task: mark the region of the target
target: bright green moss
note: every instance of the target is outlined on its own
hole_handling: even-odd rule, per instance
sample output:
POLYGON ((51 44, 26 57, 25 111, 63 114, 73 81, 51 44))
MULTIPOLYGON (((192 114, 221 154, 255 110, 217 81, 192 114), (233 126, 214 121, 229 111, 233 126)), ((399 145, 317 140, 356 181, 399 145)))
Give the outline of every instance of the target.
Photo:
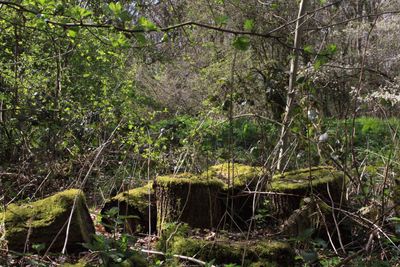
POLYGON ((161 186, 165 186, 167 187, 171 185, 173 186, 182 185, 188 185, 186 184, 196 185, 213 186, 222 188, 225 184, 223 182, 217 179, 215 179, 211 177, 208 178, 204 176, 199 176, 189 173, 180 173, 182 174, 164 176, 160 176, 156 178, 157 185, 161 186))
POLYGON ((151 182, 147 184, 147 185, 129 190, 130 191, 123 192, 115 196, 111 199, 112 201, 123 202, 133 205, 140 210, 147 209, 149 204, 149 200, 148 199, 149 195, 154 194, 153 183, 151 182))
POLYGON ((261 167, 255 167, 247 165, 241 164, 237 164, 237 163, 229 165, 228 163, 223 163, 211 167, 201 175, 205 177, 210 177, 219 179, 223 181, 226 187, 242 187, 253 182, 256 182, 258 178, 262 175, 262 171, 261 167))
POLYGON ((271 190, 278 191, 297 190, 306 189, 311 185, 314 187, 324 184, 334 182, 342 178, 343 174, 331 167, 325 166, 318 167, 312 167, 311 169, 307 168, 289 172, 274 176, 272 180, 271 186, 271 190))
POLYGON ((147 195, 154 192, 153 187, 153 183, 151 182, 146 185, 141 187, 140 187, 132 189, 126 192, 123 192, 117 195, 112 198, 113 200, 124 201, 131 199, 135 199, 144 195, 147 195))
POLYGON ((81 259, 76 263, 72 264, 73 263, 66 263, 60 266, 63 267, 84 267, 89 266, 85 260, 81 259))
POLYGON ((123 262, 123 266, 127 266, 132 267, 132 266, 137 267, 145 267, 149 266, 149 264, 147 260, 144 255, 140 254, 142 253, 137 252, 128 259, 123 262))
MULTIPOLYGON (((63 235, 59 235, 61 229, 65 229, 64 225, 69 218, 71 210, 75 201, 75 208, 71 222, 71 227, 69 240, 74 247, 79 242, 89 242, 94 231, 94 227, 87 209, 83 192, 76 189, 71 189, 56 194, 44 199, 22 205, 10 204, 7 208, 4 221, 5 227, 5 237, 8 241, 9 248, 13 250, 22 250, 29 232, 29 241, 33 244, 43 243, 49 245, 57 235, 61 240, 63 235)), ((55 242, 52 247, 62 246, 61 242, 55 242)))
POLYGON ((189 238, 179 237, 175 237, 170 251, 174 254, 178 254, 188 256, 193 256, 195 255, 202 260, 209 261, 214 260, 218 263, 229 263, 238 262, 241 258, 241 249, 237 246, 230 246, 224 243, 218 242, 209 242, 204 240, 189 238))
POLYGON ((48 226, 60 215, 71 209, 75 197, 78 197, 78 202, 85 197, 80 190, 74 189, 70 189, 54 195, 50 197, 30 203, 21 205, 11 204, 7 207, 7 211, 5 213, 5 222, 7 229, 7 236, 20 232, 26 231, 28 227, 35 228, 48 226), (13 226, 8 229, 7 225, 13 226))
POLYGON ((189 256, 195 256, 205 261, 215 260, 216 264, 225 264, 232 263, 241 264, 243 254, 246 248, 245 266, 250 266, 253 264, 263 264, 257 266, 289 266, 288 264, 293 263, 293 251, 287 243, 267 240, 260 240, 247 242, 243 241, 222 240, 214 241, 208 241, 190 238, 176 237, 171 248, 171 253, 189 256))
POLYGON ((265 241, 255 242, 251 248, 259 257, 263 258, 267 258, 272 256, 276 256, 276 253, 279 253, 283 251, 290 252, 291 249, 289 244, 284 242, 275 241, 267 240, 263 240, 265 241))

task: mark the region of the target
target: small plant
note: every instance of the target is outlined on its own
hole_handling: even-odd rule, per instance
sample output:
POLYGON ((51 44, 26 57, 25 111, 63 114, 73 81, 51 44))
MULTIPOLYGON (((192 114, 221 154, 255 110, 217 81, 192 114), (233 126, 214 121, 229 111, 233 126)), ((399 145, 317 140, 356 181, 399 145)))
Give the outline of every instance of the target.
MULTIPOLYGON (((134 250, 133 247, 135 245, 136 239, 129 235, 123 234, 118 238, 114 237, 112 238, 108 238, 102 235, 95 235, 90 243, 83 244, 83 246, 94 252, 98 253, 102 264, 102 266, 132 266, 146 266, 148 265, 145 260, 141 256, 138 251, 134 250)), ((109 223, 104 225, 104 226, 117 231, 125 225, 126 220, 136 216, 125 216, 119 215, 119 209, 115 207, 107 211, 105 215, 109 223)))
POLYGON ((257 212, 254 216, 255 224, 256 222, 257 227, 266 227, 270 223, 268 219, 271 218, 270 214, 271 212, 269 206, 270 208, 270 200, 266 199, 265 199, 257 210, 257 212))
POLYGON ((320 263, 323 267, 325 267, 335 266, 340 263, 341 259, 338 257, 333 257, 331 258, 326 259, 322 259, 321 258, 320 263))
POLYGON ((44 243, 39 243, 35 244, 32 244, 32 248, 39 254, 40 254, 40 252, 44 250, 46 246, 45 245, 44 243))
POLYGON ((118 232, 125 227, 129 227, 127 221, 130 220, 135 219, 139 219, 139 217, 134 215, 121 215, 119 214, 120 212, 118 207, 114 207, 109 210, 105 212, 103 216, 105 220, 104 219, 102 223, 106 229, 111 229, 115 232, 118 232))
POLYGON ((123 234, 120 239, 114 239, 108 238, 104 236, 99 235, 95 235, 91 243, 83 244, 85 247, 94 252, 98 253, 102 264, 102 266, 126 266, 126 264, 133 264, 133 266, 147 266, 145 259, 139 254, 140 253, 132 248, 136 240, 131 236, 123 234))
POLYGON ((173 222, 175 223, 167 223, 163 225, 161 234, 160 239, 157 244, 157 249, 162 250, 160 251, 168 252, 168 248, 169 246, 172 242, 175 237, 185 237, 187 236, 189 231, 189 227, 187 224, 177 223, 173 222))

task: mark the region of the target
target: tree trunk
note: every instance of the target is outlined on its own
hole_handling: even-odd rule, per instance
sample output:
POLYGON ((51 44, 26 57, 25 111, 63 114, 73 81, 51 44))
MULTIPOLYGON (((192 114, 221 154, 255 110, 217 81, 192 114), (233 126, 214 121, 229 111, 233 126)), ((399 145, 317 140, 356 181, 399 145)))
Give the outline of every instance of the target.
POLYGON ((282 162, 284 158, 284 154, 287 147, 287 141, 288 129, 291 123, 290 119, 294 101, 296 95, 295 86, 298 66, 299 52, 302 43, 302 39, 304 24, 304 19, 307 7, 308 1, 306 0, 302 0, 300 3, 296 26, 294 42, 293 55, 290 65, 290 73, 286 104, 282 125, 279 143, 280 148, 277 166, 277 169, 281 171, 283 166, 282 167, 282 162))

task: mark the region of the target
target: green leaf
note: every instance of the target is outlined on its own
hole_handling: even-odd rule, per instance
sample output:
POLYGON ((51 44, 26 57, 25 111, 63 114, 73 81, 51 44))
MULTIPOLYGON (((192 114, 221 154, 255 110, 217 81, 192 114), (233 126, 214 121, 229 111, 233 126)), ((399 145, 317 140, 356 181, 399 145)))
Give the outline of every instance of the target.
POLYGON ((149 31, 153 31, 158 29, 156 25, 152 22, 146 18, 142 17, 140 17, 138 21, 139 24, 144 30, 149 31))
POLYGON ((67 36, 72 37, 70 38, 75 38, 77 34, 77 31, 73 30, 74 29, 69 29, 67 32, 67 36))
POLYGON ((247 19, 246 21, 245 19, 244 25, 244 29, 248 31, 251 31, 254 27, 254 21, 251 19, 247 19))
POLYGON ((242 51, 246 51, 250 46, 250 39, 246 36, 239 36, 234 39, 232 44, 234 48, 235 48, 242 51))
POLYGON ((140 33, 136 33, 138 34, 135 34, 135 37, 139 45, 146 45, 147 41, 147 40, 144 34, 140 33))
POLYGON ((318 254, 314 251, 303 251, 300 253, 302 257, 305 262, 310 263, 316 261, 318 258, 318 254))
POLYGON ((124 10, 119 14, 119 18, 123 21, 128 21, 132 18, 131 17, 128 11, 124 10))
POLYGON ((249 126, 246 122, 243 127, 243 135, 246 135, 248 131, 249 126))
POLYGON ((314 69, 317 70, 323 65, 327 63, 329 60, 329 58, 325 55, 318 55, 315 63, 314 64, 314 69))
POLYGON ((296 81, 298 83, 296 84, 301 84, 305 82, 306 79, 305 76, 299 76, 296 81))
POLYGON ((115 3, 113 2, 108 5, 108 6, 111 11, 117 16, 119 16, 119 15, 122 11, 122 6, 119 2, 115 3))
POLYGON ((71 13, 72 17, 78 19, 82 19, 86 17, 91 15, 92 13, 92 12, 84 8, 77 6, 73 6, 75 7, 71 8, 71 13))
POLYGON ((108 217, 115 217, 119 212, 119 211, 118 207, 112 207, 112 208, 105 212, 105 215, 108 217))
POLYGON ((54 8, 54 12, 58 14, 63 14, 65 10, 65 6, 63 4, 59 3, 57 3, 57 4, 54 8))
POLYGON ((309 54, 311 54, 313 51, 313 47, 310 45, 306 45, 306 47, 305 45, 303 49, 304 51, 305 52, 309 54))
POLYGON ((272 3, 270 6, 271 9, 274 10, 278 9, 279 8, 279 4, 277 3, 272 3))
POLYGON ((164 42, 168 41, 168 37, 169 38, 167 33, 164 33, 164 34, 161 41, 164 42))
POLYGON ((297 238, 300 240, 306 240, 310 239, 312 235, 315 231, 316 230, 312 228, 308 228, 299 233, 297 238))
POLYGON ((124 34, 120 33, 118 33, 118 34, 110 38, 111 43, 113 47, 123 47, 127 45, 127 40, 124 34))
POLYGON ((37 0, 37 4, 38 3, 43 6, 46 4, 46 0, 37 0))
POLYGON ((336 53, 337 49, 337 45, 335 44, 330 44, 329 46, 328 44, 327 51, 331 54, 332 54, 336 53))
POLYGON ((215 19, 215 23, 218 25, 226 25, 229 20, 229 16, 225 15, 222 15, 216 18, 215 19))
POLYGON ((39 243, 37 244, 32 244, 32 248, 37 252, 39 253, 41 251, 45 249, 45 244, 43 243, 39 243))
POLYGON ((323 65, 323 61, 317 59, 315 63, 314 62, 313 66, 315 70, 321 69, 319 68, 323 65))
POLYGON ((392 217, 387 219, 390 221, 397 222, 400 222, 400 217, 392 217))
POLYGON ((328 244, 326 241, 320 238, 317 238, 312 241, 310 242, 315 246, 313 247, 320 248, 326 248, 328 244))

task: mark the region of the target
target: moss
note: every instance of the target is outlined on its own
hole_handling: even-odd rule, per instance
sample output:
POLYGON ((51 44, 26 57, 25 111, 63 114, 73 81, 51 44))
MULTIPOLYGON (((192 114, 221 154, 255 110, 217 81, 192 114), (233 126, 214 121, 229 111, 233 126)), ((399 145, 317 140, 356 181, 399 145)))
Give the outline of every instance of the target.
POLYGON ((68 190, 45 199, 40 200, 35 202, 19 206, 15 204, 8 205, 5 222, 8 226, 12 224, 12 228, 7 228, 7 236, 21 231, 25 231, 27 226, 34 228, 49 226, 53 222, 56 217, 66 211, 69 207, 70 201, 74 199, 78 194, 78 198, 83 196, 82 192, 72 189, 73 190, 68 190))
POLYGON ((154 194, 153 183, 151 182, 146 185, 141 187, 135 188, 125 192, 118 194, 112 198, 110 199, 113 201, 130 203, 140 210, 143 210, 148 208, 149 201, 148 200, 149 195, 154 194))
POLYGON ((145 257, 140 253, 138 252, 136 253, 135 253, 130 257, 124 261, 122 262, 120 266, 135 267, 145 267, 149 266, 149 264, 145 257))
POLYGON ((224 184, 225 188, 236 187, 243 187, 249 184, 256 182, 258 178, 262 175, 262 171, 261 167, 255 167, 247 165, 240 164, 236 164, 230 165, 227 163, 224 163, 210 167, 207 171, 202 174, 203 177, 208 177, 220 179, 224 184))
POLYGON ((159 233, 163 231, 162 227, 163 223, 180 222, 188 223, 191 227, 206 228, 217 226, 221 216, 221 208, 218 199, 218 193, 223 189, 223 184, 220 180, 214 179, 206 179, 203 177, 187 173, 183 173, 178 175, 164 176, 157 177, 155 181, 157 210, 157 228, 159 233))
POLYGON ((81 259, 78 262, 74 263, 66 263, 61 265, 61 267, 83 267, 90 266, 85 260, 81 259))
POLYGON ((312 193, 317 195, 323 201, 327 203, 331 203, 331 201, 338 204, 344 202, 343 193, 345 179, 342 173, 329 166, 320 166, 318 167, 306 168, 284 173, 273 177, 271 182, 268 186, 267 190, 286 194, 274 194, 266 196, 269 201, 269 209, 273 216, 282 222, 288 219, 291 214, 296 210, 300 208, 300 205, 303 198, 308 196, 312 193))
POLYGON ((160 176, 156 178, 156 181, 157 185, 162 186, 168 186, 174 185, 172 186, 188 184, 195 185, 200 185, 222 187, 224 186, 223 182, 217 179, 212 178, 208 178, 204 176, 199 176, 189 173, 180 173, 182 174, 164 176, 160 176))
POLYGON ((294 257, 293 251, 287 243, 268 240, 260 240, 247 242, 243 242, 228 240, 208 241, 191 238, 176 237, 171 248, 171 253, 195 257, 205 261, 215 260, 215 263, 220 264, 225 264, 230 263, 241 264, 243 254, 246 248, 245 266, 251 266, 251 264, 259 263, 263 263, 263 266, 289 266, 293 263, 294 257))
POLYGON ((260 261, 252 263, 248 266, 251 267, 277 267, 280 265, 275 264, 277 263, 271 262, 263 261, 260 261))
POLYGON ((271 190, 280 192, 278 191, 300 190, 309 188, 310 186, 317 187, 321 185, 341 180, 343 174, 331 167, 325 166, 320 166, 318 167, 312 167, 311 169, 307 168, 289 172, 274 176, 271 183, 271 190))
POLYGON ((235 163, 234 164, 226 163, 222 163, 211 167, 201 175, 201 176, 220 180, 223 182, 224 186, 219 197, 223 211, 228 210, 230 215, 225 217, 222 222, 225 223, 225 226, 234 227, 241 231, 247 229, 250 221, 253 215, 252 211, 253 209, 253 195, 249 194, 243 194, 243 190, 248 190, 246 189, 254 190, 258 181, 263 175, 261 167, 255 167, 247 165, 235 163))
POLYGON ((151 221, 151 226, 154 230, 156 222, 156 216, 153 183, 151 182, 142 187, 135 188, 125 192, 123 192, 115 196, 106 202, 101 212, 102 216, 102 222, 105 224, 106 230, 110 231, 114 230, 115 222, 120 220, 116 216, 126 216, 125 220, 124 231, 132 233, 139 232, 147 232, 149 227, 149 218, 151 221), (119 214, 112 215, 107 212, 114 208, 117 208, 119 214), (149 207, 151 211, 149 214, 149 207))
POLYGON ((94 227, 87 209, 84 195, 82 191, 75 189, 71 189, 56 194, 50 197, 30 203, 21 205, 12 204, 8 206, 5 215, 5 221, 6 237, 9 247, 14 250, 24 250, 25 240, 29 240, 30 244, 37 244, 42 243, 49 246, 55 237, 58 236, 57 242, 54 242, 53 247, 58 248, 62 247, 65 236, 66 223, 68 220, 75 200, 76 198, 76 208, 74 212, 70 227, 69 238, 69 243, 89 242, 94 231, 94 227), (59 234, 61 230, 64 234, 59 234))
POLYGON ((207 261, 215 260, 215 263, 219 264, 228 263, 238 263, 241 259, 242 254, 240 248, 236 246, 230 246, 225 244, 221 242, 209 242, 204 240, 189 238, 176 237, 171 247, 171 253, 176 254, 198 258, 202 260, 207 261))
POLYGON ((161 234, 156 244, 157 251, 158 250, 159 250, 166 253, 171 244, 172 243, 174 242, 175 238, 180 237, 188 237, 190 228, 187 223, 178 223, 174 222, 172 223, 165 223, 161 225, 162 229, 161 234))
POLYGON ((267 240, 259 242, 258 241, 254 243, 252 248, 257 255, 262 258, 274 257, 277 256, 277 253, 281 253, 282 251, 286 252, 290 252, 291 249, 288 243, 275 241, 267 240))

